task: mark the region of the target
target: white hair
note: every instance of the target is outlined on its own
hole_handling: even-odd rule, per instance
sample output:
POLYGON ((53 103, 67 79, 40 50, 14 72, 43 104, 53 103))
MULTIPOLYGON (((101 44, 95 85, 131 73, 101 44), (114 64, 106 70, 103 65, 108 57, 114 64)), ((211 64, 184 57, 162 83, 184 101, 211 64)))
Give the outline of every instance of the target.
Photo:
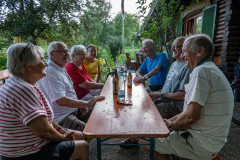
POLYGON ((151 39, 145 39, 142 43, 142 44, 146 44, 146 43, 150 45, 148 46, 154 47, 155 45, 153 40, 151 39))
POLYGON ((191 42, 191 45, 190 46, 192 50, 195 50, 201 47, 203 47, 206 54, 206 56, 212 57, 214 53, 214 47, 213 43, 211 39, 208 35, 204 34, 195 34, 197 35, 193 35, 186 39, 184 43, 186 42, 187 43, 191 42))
POLYGON ((55 50, 58 49, 59 45, 61 45, 65 46, 66 45, 62 42, 56 41, 54 41, 50 43, 48 47, 48 55, 50 59, 51 55, 50 53, 55 50))
POLYGON ((72 55, 75 54, 75 55, 79 53, 79 52, 82 53, 86 53, 87 51, 84 45, 76 45, 71 48, 70 55, 70 56, 72 60, 72 55))
POLYGON ((16 75, 24 73, 26 69, 24 65, 28 65, 31 66, 37 64, 40 60, 40 54, 44 54, 44 50, 40 47, 34 46, 32 44, 22 43, 15 43, 17 44, 12 44, 7 50, 7 67, 10 73, 14 75, 16 75))

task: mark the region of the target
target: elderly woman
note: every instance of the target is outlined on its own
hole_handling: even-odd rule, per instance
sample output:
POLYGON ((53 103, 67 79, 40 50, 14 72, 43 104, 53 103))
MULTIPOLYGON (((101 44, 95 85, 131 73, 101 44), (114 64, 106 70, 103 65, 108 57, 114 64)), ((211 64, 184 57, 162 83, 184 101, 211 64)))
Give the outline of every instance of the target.
POLYGON ((87 100, 91 99, 94 96, 99 95, 102 88, 103 88, 104 84, 100 83, 97 83, 92 80, 86 70, 83 64, 85 60, 86 52, 86 50, 84 46, 82 45, 76 45, 71 48, 70 54, 71 62, 67 64, 65 68, 66 68, 67 72, 71 78, 73 82, 73 83, 78 99, 87 100))
MULTIPOLYGON (((78 99, 85 100, 89 100, 94 96, 96 96, 100 94, 102 87, 103 89, 104 84, 100 83, 97 83, 92 80, 88 74, 83 64, 85 60, 86 53, 86 49, 85 46, 81 45, 76 45, 72 47, 70 53, 71 62, 67 64, 65 68, 66 68, 67 72, 71 78, 73 82, 73 85, 77 95, 78 99)), ((86 116, 86 121, 90 115, 90 113, 88 108, 80 108, 81 116, 86 116)))
POLYGON ((46 75, 44 69, 47 65, 43 56, 44 50, 30 43, 18 43, 10 46, 7 51, 7 64, 9 71, 12 75, 0 89, 0 118, 1 122, 0 129, 0 150, 1 160, 16 159, 20 160, 43 159, 49 160, 52 159, 88 159, 89 151, 88 143, 82 140, 72 141, 76 139, 83 139, 83 138, 80 132, 70 131, 66 131, 53 121, 53 112, 47 100, 36 84, 37 81, 46 75))
POLYGON ((96 82, 99 82, 100 78, 100 71, 101 73, 100 67, 100 63, 98 59, 96 59, 97 53, 97 47, 95 45, 91 44, 87 46, 87 51, 85 60, 84 65, 86 69, 88 74, 90 75, 91 79, 92 79, 96 82))

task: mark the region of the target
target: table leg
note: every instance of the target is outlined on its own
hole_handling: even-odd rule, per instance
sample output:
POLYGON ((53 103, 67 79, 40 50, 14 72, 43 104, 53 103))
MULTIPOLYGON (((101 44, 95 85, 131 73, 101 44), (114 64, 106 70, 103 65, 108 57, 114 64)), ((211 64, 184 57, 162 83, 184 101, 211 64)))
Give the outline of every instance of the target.
POLYGON ((150 138, 150 160, 154 160, 154 150, 155 142, 154 138, 150 138))
POLYGON ((101 160, 101 138, 97 138, 97 154, 98 160, 101 160))

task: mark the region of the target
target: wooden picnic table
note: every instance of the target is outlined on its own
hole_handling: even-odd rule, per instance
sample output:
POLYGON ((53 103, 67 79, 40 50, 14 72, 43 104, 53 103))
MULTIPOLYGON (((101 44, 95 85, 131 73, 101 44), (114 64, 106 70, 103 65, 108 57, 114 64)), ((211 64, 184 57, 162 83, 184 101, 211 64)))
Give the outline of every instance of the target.
MULTIPOLYGON (((101 95, 105 96, 104 100, 97 102, 87 123, 83 133, 86 138, 97 138, 97 143, 98 159, 101 159, 101 142, 106 141, 100 139, 105 138, 150 138, 151 155, 150 158, 153 159, 154 153, 154 138, 162 137, 166 137, 169 135, 169 131, 163 120, 151 99, 142 83, 133 83, 131 90, 125 85, 126 89, 125 90, 126 99, 132 101, 132 105, 123 105, 117 104, 117 95, 113 95, 113 76, 109 76, 102 90, 101 95)), ((117 143, 113 145, 118 145, 117 143)), ((135 77, 135 74, 132 75, 135 77)))

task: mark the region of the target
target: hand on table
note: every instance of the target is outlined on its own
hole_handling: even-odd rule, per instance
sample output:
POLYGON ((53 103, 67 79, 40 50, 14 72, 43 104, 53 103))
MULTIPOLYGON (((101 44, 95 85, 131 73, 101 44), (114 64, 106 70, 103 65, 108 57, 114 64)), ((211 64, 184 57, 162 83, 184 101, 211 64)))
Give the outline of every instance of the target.
POLYGON ((167 127, 169 128, 169 125, 172 123, 170 119, 164 119, 166 118, 163 119, 167 127))
POLYGON ((89 100, 88 103, 89 106, 92 106, 98 101, 105 99, 105 97, 103 96, 95 96, 89 100))
POLYGON ((140 83, 144 83, 145 82, 145 78, 143 77, 135 77, 133 81, 134 82, 140 83))

